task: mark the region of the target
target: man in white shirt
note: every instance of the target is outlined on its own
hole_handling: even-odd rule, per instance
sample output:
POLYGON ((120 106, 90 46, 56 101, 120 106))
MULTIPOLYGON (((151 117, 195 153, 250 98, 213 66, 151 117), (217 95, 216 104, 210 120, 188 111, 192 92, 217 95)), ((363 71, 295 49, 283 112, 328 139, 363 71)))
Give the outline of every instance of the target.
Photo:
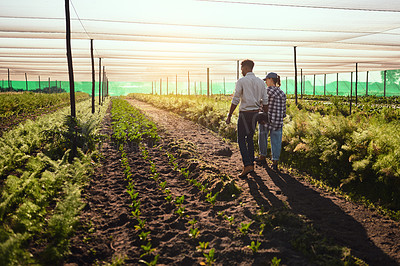
MULTIPOLYGON (((253 138, 256 126, 256 116, 262 105, 261 101, 266 104, 268 101, 266 88, 264 83, 260 78, 256 77, 252 71, 254 66, 254 62, 250 60, 245 60, 241 62, 241 68, 243 77, 237 81, 233 98, 226 122, 228 125, 231 121, 231 117, 240 101, 239 112, 239 116, 237 124, 237 137, 242 159, 244 165, 243 170, 239 177, 244 177, 250 172, 254 171, 254 147, 253 138)), ((266 105, 263 107, 266 112, 268 107, 266 105)))

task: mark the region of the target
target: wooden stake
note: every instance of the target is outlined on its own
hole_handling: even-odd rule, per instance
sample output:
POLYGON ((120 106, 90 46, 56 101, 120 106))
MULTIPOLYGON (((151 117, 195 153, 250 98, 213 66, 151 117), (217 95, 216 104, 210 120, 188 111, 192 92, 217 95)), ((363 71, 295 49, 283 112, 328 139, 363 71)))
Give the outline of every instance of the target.
POLYGON ((386 97, 386 82, 387 72, 385 69, 384 74, 384 95, 382 96, 386 97))
POLYGON ((351 72, 351 79, 350 94, 350 115, 352 111, 352 90, 353 76, 353 72, 351 72))
POLYGON ((356 76, 355 91, 355 102, 356 106, 358 102, 358 89, 357 91, 358 87, 358 63, 356 63, 356 76))
POLYGON ((101 74, 102 76, 101 71, 101 58, 99 58, 99 106, 101 103, 101 74))
MULTIPOLYGON (((69 0, 65 0, 66 25, 66 46, 67 50, 68 68, 69 75, 70 89, 70 96, 71 112, 71 116, 76 118, 75 99, 74 81, 73 66, 72 58, 71 43, 70 22, 70 20, 69 0)), ((72 157, 74 157, 74 151, 76 151, 76 143, 74 143, 73 148, 72 157)))
POLYGON ((26 87, 26 91, 28 91, 28 86, 27 73, 25 73, 26 87))
POLYGON ((189 71, 188 72, 188 95, 190 95, 190 84, 189 71))
POLYGON ((92 114, 95 113, 95 71, 94 62, 93 45, 93 39, 91 39, 91 57, 92 75, 92 114))
POLYGON ((207 68, 207 95, 209 98, 210 94, 210 87, 209 72, 209 68, 207 68))
POLYGON ((296 106, 298 104, 297 93, 297 70, 296 55, 296 46, 294 46, 294 60, 295 76, 295 102, 296 106))

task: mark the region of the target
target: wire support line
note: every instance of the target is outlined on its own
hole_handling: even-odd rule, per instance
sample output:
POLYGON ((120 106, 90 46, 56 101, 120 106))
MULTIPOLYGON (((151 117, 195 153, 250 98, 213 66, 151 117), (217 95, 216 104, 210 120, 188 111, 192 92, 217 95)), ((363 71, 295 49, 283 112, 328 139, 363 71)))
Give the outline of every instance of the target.
MULTIPOLYGON (((89 39, 93 39, 88 32, 83 24, 82 20, 81 20, 75 7, 72 0, 69 0, 77 17, 82 27, 87 35, 89 39)), ((100 57, 98 52, 96 48, 93 50, 95 50, 98 57, 100 57)))
MULTIPOLYGON (((329 30, 319 29, 315 30, 309 29, 295 29, 255 27, 230 26, 212 25, 186 24, 157 22, 135 21, 120 20, 100 19, 84 18, 80 21, 101 22, 114 23, 137 24, 161 26, 191 27, 196 28, 206 28, 229 29, 249 30, 272 31, 297 32, 304 32, 327 33, 339 33, 362 34, 378 34, 376 33, 391 35, 400 35, 400 33, 388 33, 376 31, 360 31, 338 30, 329 30)), ((30 19, 35 19, 58 20, 63 20, 63 18, 49 17, 36 17, 18 16, 14 16, 0 15, 0 18, 30 19)), ((400 27, 395 27, 384 31, 399 29, 400 27)), ((75 18, 71 18, 71 20, 79 20, 75 18)), ((2 30, 6 32, 8 30, 2 30)))
POLYGON ((217 3, 236 4, 251 5, 272 6, 289 7, 300 8, 304 8, 325 9, 336 10, 357 11, 378 12, 390 12, 399 13, 400 11, 400 10, 387 9, 383 9, 361 8, 342 7, 324 6, 320 6, 292 4, 286 4, 270 3, 250 2, 238 1, 216 0, 197 0, 195 1, 204 2, 212 2, 217 3))

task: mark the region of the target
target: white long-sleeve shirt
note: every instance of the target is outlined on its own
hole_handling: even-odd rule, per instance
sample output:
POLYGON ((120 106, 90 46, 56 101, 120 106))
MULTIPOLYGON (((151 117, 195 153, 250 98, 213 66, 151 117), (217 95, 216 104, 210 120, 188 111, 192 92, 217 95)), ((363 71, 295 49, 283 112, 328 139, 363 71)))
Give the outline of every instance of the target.
POLYGON ((240 101, 239 111, 253 111, 258 110, 261 106, 260 100, 262 99, 264 104, 268 104, 268 97, 266 87, 264 81, 259 78, 255 76, 253 72, 248 72, 245 76, 239 79, 236 84, 235 91, 231 104, 238 105, 240 101))

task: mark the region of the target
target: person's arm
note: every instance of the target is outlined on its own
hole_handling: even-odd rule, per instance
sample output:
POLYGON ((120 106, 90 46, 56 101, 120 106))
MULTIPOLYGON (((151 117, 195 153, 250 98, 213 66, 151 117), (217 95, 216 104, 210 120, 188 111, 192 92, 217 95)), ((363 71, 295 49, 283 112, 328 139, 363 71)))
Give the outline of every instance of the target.
POLYGON ((231 117, 234 111, 238 105, 243 92, 243 88, 242 88, 240 80, 238 80, 236 84, 234 96, 233 96, 231 105, 226 121, 226 122, 228 125, 231 121, 231 117))
POLYGON ((236 105, 232 103, 230 107, 230 110, 227 117, 226 122, 228 124, 230 124, 231 120, 231 117, 233 113, 237 106, 238 105, 236 105))

